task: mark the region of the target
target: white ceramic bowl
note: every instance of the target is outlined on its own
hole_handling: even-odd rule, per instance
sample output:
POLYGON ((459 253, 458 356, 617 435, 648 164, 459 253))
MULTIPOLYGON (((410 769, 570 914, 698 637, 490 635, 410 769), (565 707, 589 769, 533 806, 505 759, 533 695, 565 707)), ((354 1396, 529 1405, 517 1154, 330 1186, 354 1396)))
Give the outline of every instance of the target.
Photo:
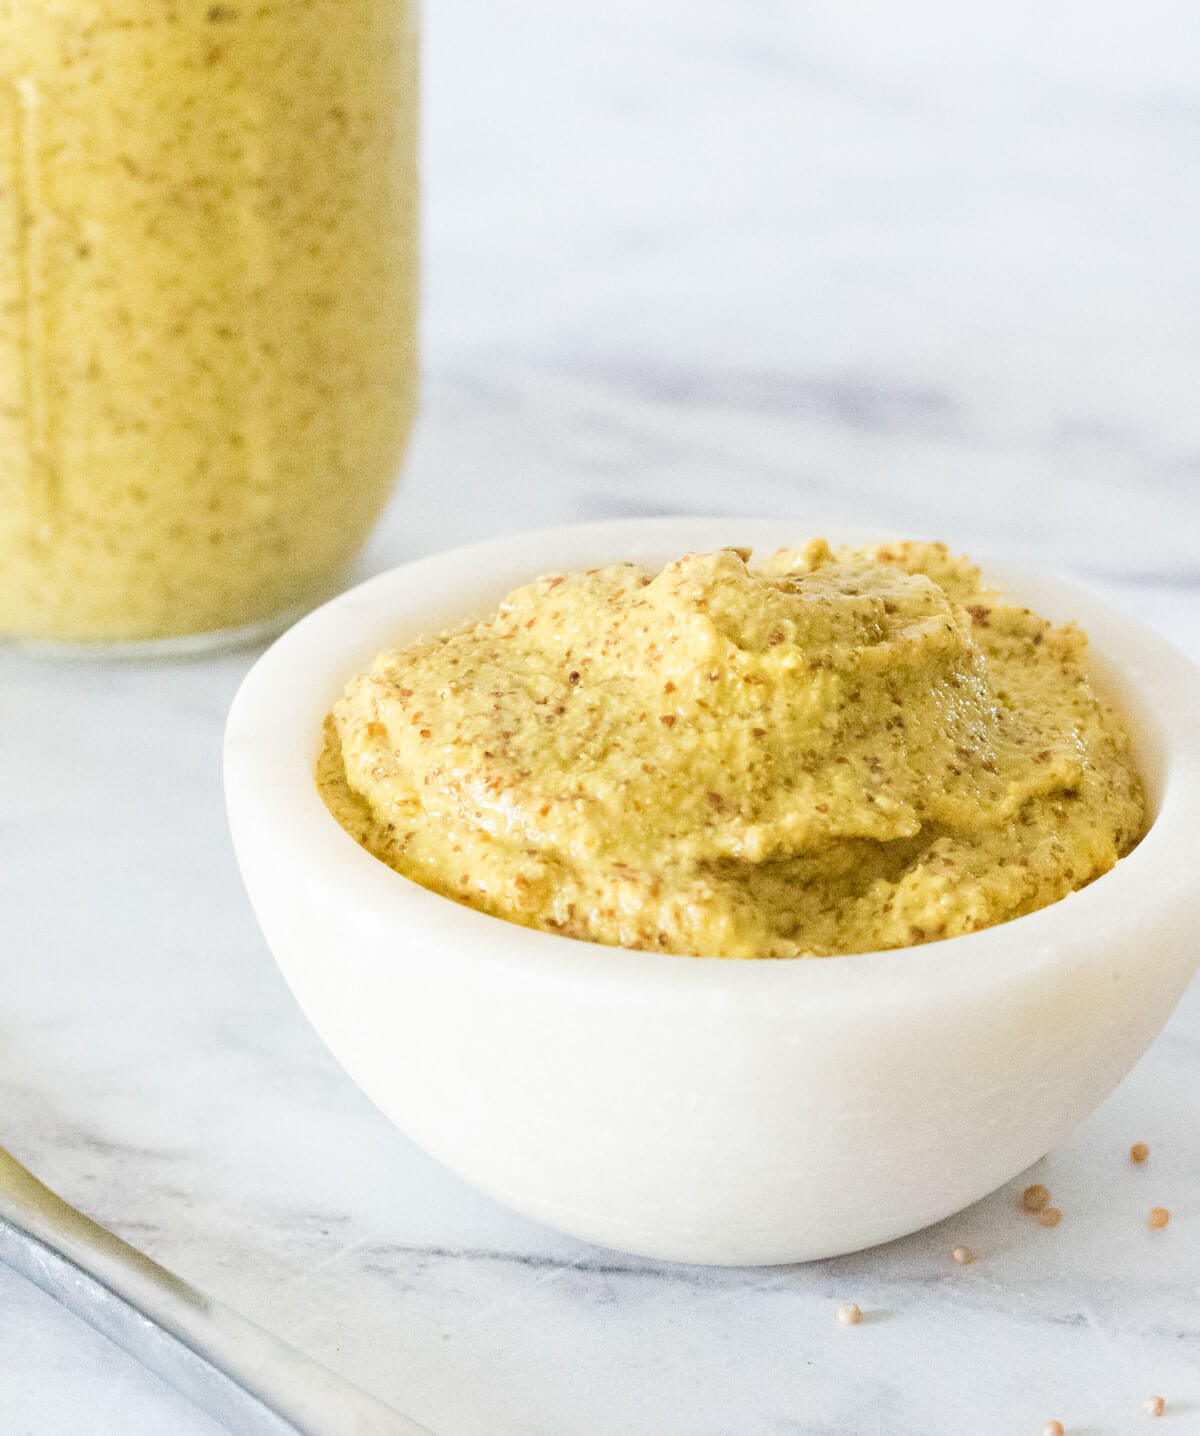
MULTIPOLYGON (((1144 1052, 1182 994, 1200 955, 1200 673, 1161 637, 1068 584, 992 565, 987 572, 1002 588, 1054 620, 1077 619, 1092 637, 1095 677, 1127 710, 1158 817, 1139 848, 1097 883, 1051 907, 985 931, 907 950, 816 960, 743 962, 627 952, 524 929, 460 906, 404 879, 358 847, 321 805, 312 777, 324 717, 347 680, 383 648, 485 613, 511 588, 543 572, 632 558, 654 566, 688 551, 745 543, 762 552, 814 536, 804 522, 686 519, 616 521, 507 537, 407 564, 345 593, 294 626, 256 663, 235 700, 226 735, 226 787, 231 827, 244 879, 268 942, 305 1013, 352 1078, 416 1143, 484 1191, 551 1226, 603 1245, 656 1258, 720 1264, 767 1264, 826 1257, 893 1238, 943 1218, 999 1186, 1046 1152, 1099 1103, 1144 1052)), ((881 536, 833 530, 830 541, 864 542, 881 536)))

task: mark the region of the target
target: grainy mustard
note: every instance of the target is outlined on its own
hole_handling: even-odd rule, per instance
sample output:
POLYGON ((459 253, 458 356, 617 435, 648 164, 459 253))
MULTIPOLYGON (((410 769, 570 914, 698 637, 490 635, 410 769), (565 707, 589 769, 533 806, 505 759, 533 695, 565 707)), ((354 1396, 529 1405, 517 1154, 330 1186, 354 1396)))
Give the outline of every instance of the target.
POLYGON ((743 549, 688 555, 655 575, 629 564, 545 577, 511 594, 488 620, 380 655, 333 709, 317 781, 340 823, 381 860, 433 890, 511 921, 598 942, 673 953, 749 958, 824 955, 902 947, 974 931, 1050 904, 1106 872, 1144 833, 1144 797, 1121 720, 1087 680, 1085 636, 1074 625, 1056 626, 983 586, 978 570, 939 545, 910 544, 832 551, 821 540, 752 568, 743 549))
POLYGON ((241 626, 308 600, 336 580, 366 535, 395 479, 412 416, 415 390, 416 181, 416 51, 405 0, 0 0, 0 632, 64 639, 146 638, 241 626))

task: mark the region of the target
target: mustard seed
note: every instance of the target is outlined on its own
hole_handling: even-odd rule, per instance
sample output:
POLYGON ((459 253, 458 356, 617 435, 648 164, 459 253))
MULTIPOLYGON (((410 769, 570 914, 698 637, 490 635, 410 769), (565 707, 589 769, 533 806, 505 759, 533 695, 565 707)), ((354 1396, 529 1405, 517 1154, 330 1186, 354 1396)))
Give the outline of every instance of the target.
POLYGON ((1147 1144, 1143 1142, 1138 1142, 1133 1144, 1130 1150, 1130 1158, 1133 1163, 1138 1164, 1145 1162, 1149 1155, 1149 1148, 1147 1144))
POLYGON ((862 1315, 860 1307, 852 1302, 841 1305, 838 1312, 838 1319, 843 1324, 860 1324, 862 1315))
POLYGON ((1043 1428, 1042 1436, 1065 1436, 1065 1429, 1062 1423, 1057 1420, 1051 1420, 1046 1422, 1043 1428))
POLYGON ((1163 1415, 1166 1408, 1166 1404, 1164 1398, 1159 1395, 1155 1395, 1146 1399, 1143 1405, 1143 1409, 1151 1416, 1158 1417, 1163 1415))
POLYGON ((1160 1229, 1164 1228, 1168 1225, 1170 1218, 1170 1213, 1168 1209, 1161 1207, 1155 1207, 1150 1210, 1148 1218, 1148 1225, 1153 1229, 1160 1229))
POLYGON ((975 1259, 975 1255, 971 1248, 964 1246, 958 1246, 953 1249, 952 1255, 955 1262, 961 1265, 971 1264, 975 1259))
POLYGON ((1036 1214, 1036 1219, 1039 1225, 1049 1228, 1058 1226, 1062 1219, 1062 1211, 1055 1206, 1047 1206, 1036 1214))
POLYGON ((1021 1205, 1027 1212, 1038 1212, 1044 1209, 1050 1203, 1050 1192, 1044 1185, 1036 1184, 1026 1188, 1021 1197, 1021 1205))

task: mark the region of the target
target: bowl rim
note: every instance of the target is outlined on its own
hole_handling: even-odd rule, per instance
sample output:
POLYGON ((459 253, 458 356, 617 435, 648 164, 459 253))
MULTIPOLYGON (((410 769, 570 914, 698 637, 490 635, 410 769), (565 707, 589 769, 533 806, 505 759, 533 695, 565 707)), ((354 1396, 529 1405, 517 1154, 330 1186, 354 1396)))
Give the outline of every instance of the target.
MULTIPOLYGON (((435 553, 389 569, 328 601, 287 630, 250 668, 233 701, 225 733, 225 791, 234 844, 245 872, 253 853, 270 852, 272 863, 319 887, 379 934, 422 934, 427 950, 465 979, 503 964, 506 980, 611 987, 625 1000, 740 1003, 774 1009, 780 1002, 816 1010, 853 1001, 892 1012, 982 987, 1007 986, 1049 963, 1086 962, 1093 951, 1136 938, 1152 919, 1196 899, 1189 855, 1200 841, 1200 670, 1164 636, 1073 582, 985 556, 982 565, 989 582, 1057 621, 1073 616, 1089 636, 1099 675, 1117 688, 1158 812, 1140 846, 1094 883, 1040 910, 980 931, 912 947, 820 958, 740 961, 616 948, 516 925, 436 894, 397 873, 358 845, 326 809, 312 780, 324 716, 348 680, 382 648, 484 613, 512 588, 543 573, 628 559, 657 564, 689 551, 744 543, 758 551, 799 545, 818 535, 837 543, 897 542, 896 534, 804 518, 665 517, 608 520, 528 530, 435 553), (1098 927, 1106 934, 1104 944, 1090 938, 1098 927)), ((381 944, 379 961, 393 961, 398 947, 381 944)))

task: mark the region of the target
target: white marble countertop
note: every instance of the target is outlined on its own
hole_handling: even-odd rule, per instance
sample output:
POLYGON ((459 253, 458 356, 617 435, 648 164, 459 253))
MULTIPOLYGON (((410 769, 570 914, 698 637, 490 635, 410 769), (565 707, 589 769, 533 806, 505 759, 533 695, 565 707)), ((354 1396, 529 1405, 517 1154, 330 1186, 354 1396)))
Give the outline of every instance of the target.
MULTIPOLYGON (((424 414, 403 488, 367 553, 368 570, 468 538, 571 518, 666 511, 822 515, 1012 552, 1098 581, 1200 659, 1200 270, 1200 96, 1193 65, 1200 22, 1182 0, 1128 8, 1018 3, 986 15, 924 1, 908 8, 614 2, 602 7, 447 0, 426 8, 427 372, 424 414)), ((1144 1430, 1143 1398, 1158 1391, 1171 1403, 1162 1432, 1200 1433, 1200 986, 1194 988, 1147 1057, 1095 1115, 1030 1174, 942 1226, 878 1250, 804 1267, 723 1272, 655 1265, 584 1247, 505 1212, 424 1157, 365 1102, 312 1036, 277 975, 244 899, 224 826, 219 777, 221 720, 250 654, 156 667, 63 668, 0 653, 3 997, 0 1007, 0 1137, 64 1195, 171 1267, 409 1412, 442 1436, 1023 1436, 1055 1416, 1076 1436, 1144 1430), (1016 1192, 1044 1180, 1066 1215, 1051 1232, 1016 1211, 1016 1192), (1159 1203, 1174 1213, 1165 1233, 1147 1232, 1146 1210, 1159 1203), (842 1300, 869 1314, 861 1327, 838 1326, 842 1300), (1153 1148, 1144 1168, 1127 1162, 1133 1140, 1153 1148), (949 1259, 960 1241, 979 1253, 968 1268, 949 1259)), ((6 1436, 217 1436, 214 1425, 24 1283, 0 1269, 0 1431, 6 1436)))

